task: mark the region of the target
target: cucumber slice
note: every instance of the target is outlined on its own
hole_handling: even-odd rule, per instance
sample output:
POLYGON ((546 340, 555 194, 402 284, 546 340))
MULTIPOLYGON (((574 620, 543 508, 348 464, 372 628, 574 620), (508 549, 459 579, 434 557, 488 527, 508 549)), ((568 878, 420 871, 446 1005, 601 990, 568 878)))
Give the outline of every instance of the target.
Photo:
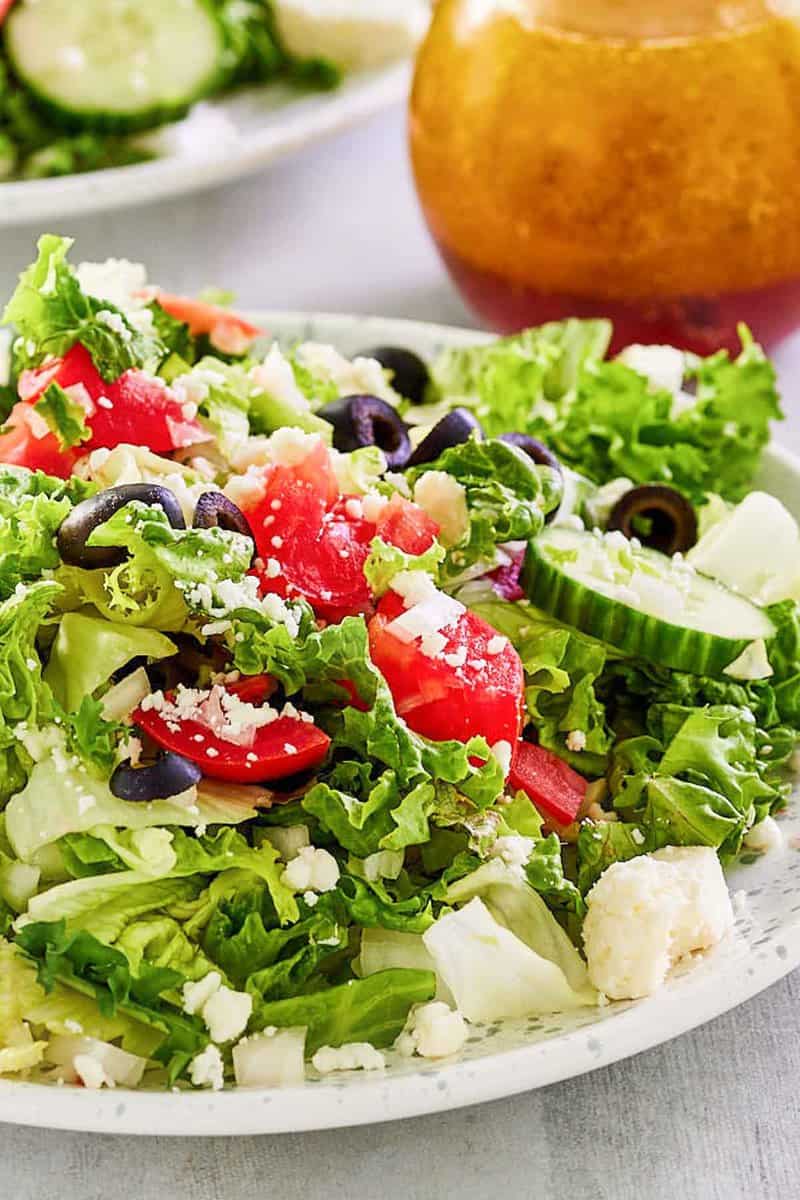
POLYGON ((223 76, 224 32, 206 0, 17 0, 4 26, 5 46, 14 72, 51 116, 65 126, 122 133, 144 129, 181 116, 223 76))
POLYGON ((721 584, 697 573, 687 562, 636 545, 617 532, 602 535, 553 526, 529 544, 522 574, 522 585, 533 604, 561 620, 633 656, 639 656, 673 669, 699 675, 720 676, 753 641, 771 639, 777 632, 766 611, 721 584))

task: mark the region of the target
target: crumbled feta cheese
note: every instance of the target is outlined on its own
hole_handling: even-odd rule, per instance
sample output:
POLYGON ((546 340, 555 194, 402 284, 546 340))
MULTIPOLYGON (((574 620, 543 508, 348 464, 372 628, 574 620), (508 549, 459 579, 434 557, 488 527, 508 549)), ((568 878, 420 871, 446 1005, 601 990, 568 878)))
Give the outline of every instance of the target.
POLYGON ((96 319, 114 332, 124 341, 131 341, 132 334, 123 317, 118 313, 105 309, 99 311, 96 315, 96 319))
POLYGON ((281 877, 282 883, 294 892, 327 892, 336 887, 340 876, 339 866, 336 860, 328 851, 310 846, 300 847, 297 854, 288 864, 281 877))
MULTIPOLYGON (((409 643, 441 632, 458 621, 466 610, 462 604, 437 589, 431 578, 423 571, 404 571, 397 574, 392 581, 392 588, 404 601, 407 610, 388 624, 387 630, 404 643, 409 643)), ((439 653, 444 649, 444 645, 437 643, 439 653)))
POLYGON ((611 999, 631 999, 649 995, 661 985, 671 967, 687 954, 714 946, 734 923, 731 902, 716 852, 709 847, 671 847, 624 862, 613 863, 601 876, 587 897, 588 912, 582 929, 591 982, 611 999))
POLYGON ((394 403, 398 399, 387 380, 387 373, 376 359, 360 356, 351 361, 341 355, 333 346, 312 342, 306 342, 297 347, 296 356, 298 363, 309 371, 312 375, 326 383, 332 383, 342 396, 355 395, 373 395, 394 403))
POLYGON ((217 1046, 210 1044, 198 1055, 193 1058, 190 1067, 190 1079, 192 1084, 197 1087, 210 1087, 214 1090, 222 1090, 224 1083, 224 1070, 222 1057, 217 1046))
MULTIPOLYGON (((178 727, 186 720, 201 725, 223 741, 246 747, 253 745, 257 731, 279 719, 280 713, 267 703, 256 706, 244 701, 221 685, 216 683, 209 689, 195 689, 179 684, 170 700, 159 690, 145 697, 141 703, 142 711, 155 711, 169 724, 178 727)), ((207 753, 209 757, 218 757, 219 751, 209 746, 207 753)))
POLYGON ((587 742, 587 736, 585 732, 581 730, 572 730, 567 734, 566 741, 567 749, 574 753, 579 753, 585 750, 587 742))
POLYGON ((516 835, 499 836, 493 844, 489 852, 490 858, 499 858, 508 865, 517 868, 522 868, 527 862, 534 848, 534 842, 532 838, 516 835))
MULTIPOLYGON (((263 362, 250 370, 250 379, 256 388, 299 413, 307 413, 310 409, 309 401, 297 384, 291 364, 282 353, 276 341, 271 347, 263 362)), ((295 428, 283 427, 270 439, 274 452, 280 446, 285 446, 285 455, 280 458, 282 465, 290 466, 297 465, 307 454, 307 450, 296 457, 299 446, 308 444, 308 436, 295 428), (303 442, 291 435, 299 435, 303 442)), ((280 461, 276 455, 274 462, 280 461)), ((318 441, 316 436, 310 440, 318 441)))
POLYGON ((465 489, 459 482, 446 472, 435 470, 424 473, 417 481, 414 488, 414 500, 440 528, 440 540, 444 546, 453 546, 460 542, 468 532, 470 522, 465 489))
POLYGON ((757 852, 768 852, 783 849, 785 844, 783 834, 777 822, 772 817, 768 816, 749 830, 744 839, 744 846, 749 850, 757 852))
POLYGON ((460 1012, 439 1001, 434 1001, 426 1004, 415 1006, 410 1013, 404 1030, 397 1039, 395 1045, 400 1054, 409 1057, 417 1055, 427 1058, 443 1058, 457 1053, 463 1048, 468 1036, 468 1027, 460 1012))
POLYGON ((223 985, 215 990, 203 1005, 202 1016, 213 1041, 219 1043, 227 1042, 239 1037, 245 1030, 253 1010, 253 997, 248 993, 238 992, 223 985))
POLYGON ((501 767, 505 779, 510 772, 512 756, 512 746, 508 741, 500 740, 491 747, 492 754, 501 767))
POLYGON ((201 1011, 209 999, 220 987, 222 983, 220 972, 210 971, 202 978, 195 982, 188 982, 183 985, 182 994, 184 1012, 190 1015, 194 1015, 201 1011))
POLYGON ((348 1043, 339 1047, 323 1046, 312 1057, 312 1065, 321 1074, 328 1074, 336 1071, 375 1070, 385 1069, 385 1057, 370 1043, 348 1043))
POLYGON ((500 635, 496 635, 491 638, 487 644, 486 651, 489 656, 493 657, 501 654, 508 644, 508 639, 500 635))
POLYGON ((443 656, 445 663, 455 669, 462 667, 466 663, 467 655, 466 647, 462 646, 456 650, 443 656))
POLYGON ((73 1060, 73 1067, 82 1084, 88 1089, 99 1089, 105 1086, 111 1088, 115 1087, 115 1082, 105 1071, 98 1059, 89 1054, 76 1054, 73 1060))
POLYGON ((625 348, 617 359, 647 379, 651 386, 651 390, 665 390, 676 396, 680 392, 685 370, 685 357, 683 352, 669 345, 652 345, 632 344, 625 348))
POLYGON ((150 298, 147 289, 147 273, 144 265, 123 259, 110 258, 102 262, 81 262, 76 269, 77 278, 82 290, 96 299, 107 302, 124 311, 133 308, 144 309, 149 317, 153 316, 145 307, 150 298))

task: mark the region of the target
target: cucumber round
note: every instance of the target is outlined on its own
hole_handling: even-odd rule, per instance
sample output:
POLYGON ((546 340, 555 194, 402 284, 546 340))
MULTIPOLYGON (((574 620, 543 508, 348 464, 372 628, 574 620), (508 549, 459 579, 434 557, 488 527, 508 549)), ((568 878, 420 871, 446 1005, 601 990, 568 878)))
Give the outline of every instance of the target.
POLYGON ((560 620, 627 653, 673 669, 699 675, 720 676, 753 641, 770 641, 777 631, 766 611, 719 583, 698 573, 681 558, 671 558, 627 540, 621 533, 599 534, 552 526, 529 544, 520 582, 534 605, 560 620))
POLYGON ((5 46, 13 71, 49 115, 65 127, 120 133, 136 132, 183 116, 194 102, 211 91, 223 77, 224 33, 207 0, 17 0, 4 26, 5 46))

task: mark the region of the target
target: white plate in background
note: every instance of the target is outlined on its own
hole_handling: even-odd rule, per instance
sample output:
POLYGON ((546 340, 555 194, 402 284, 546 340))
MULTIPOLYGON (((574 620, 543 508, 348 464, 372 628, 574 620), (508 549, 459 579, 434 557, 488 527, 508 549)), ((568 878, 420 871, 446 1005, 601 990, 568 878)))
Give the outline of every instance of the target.
MULTIPOLYGON (((512 1095, 588 1072, 658 1045, 723 1013, 760 992, 800 964, 800 797, 796 793, 780 820, 785 846, 727 873, 736 912, 735 929, 712 951, 696 957, 673 975, 661 990, 647 1000, 612 1004, 603 1008, 472 1027, 464 1052, 454 1061, 407 1060, 388 1052, 386 1071, 341 1073, 286 1089, 166 1092, 86 1089, 0 1080, 0 1121, 44 1127, 106 1133, 205 1136, 288 1132, 366 1124, 446 1110, 512 1095)), ((348 355, 380 345, 405 345, 429 359, 444 347, 474 344, 488 337, 473 331, 393 319, 331 315, 260 313, 247 315, 288 346, 300 340, 331 342, 348 355)), ((766 452, 758 483, 779 496, 800 519, 800 460, 774 446, 766 452)))
POLYGON ((38 222, 57 221, 89 213, 145 203, 207 188, 254 172, 313 141, 335 133, 403 100, 407 94, 411 70, 409 62, 350 74, 335 92, 300 93, 289 85, 269 84, 196 105, 186 122, 156 132, 172 149, 151 162, 68 176, 0 183, 0 227, 38 222))

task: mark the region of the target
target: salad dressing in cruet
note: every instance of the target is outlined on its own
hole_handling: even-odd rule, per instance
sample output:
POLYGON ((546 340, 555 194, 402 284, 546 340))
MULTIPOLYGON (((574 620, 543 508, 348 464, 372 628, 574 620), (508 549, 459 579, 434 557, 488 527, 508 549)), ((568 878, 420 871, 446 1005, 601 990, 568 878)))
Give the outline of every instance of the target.
POLYGON ((411 148, 423 210, 446 263, 468 302, 491 327, 503 331, 569 316, 609 316, 615 321, 615 348, 636 341, 669 343, 706 353, 721 346, 735 349, 737 322, 746 321, 763 343, 773 343, 800 324, 800 5, 794 0, 503 0, 441 0, 419 60, 411 105, 411 148))

